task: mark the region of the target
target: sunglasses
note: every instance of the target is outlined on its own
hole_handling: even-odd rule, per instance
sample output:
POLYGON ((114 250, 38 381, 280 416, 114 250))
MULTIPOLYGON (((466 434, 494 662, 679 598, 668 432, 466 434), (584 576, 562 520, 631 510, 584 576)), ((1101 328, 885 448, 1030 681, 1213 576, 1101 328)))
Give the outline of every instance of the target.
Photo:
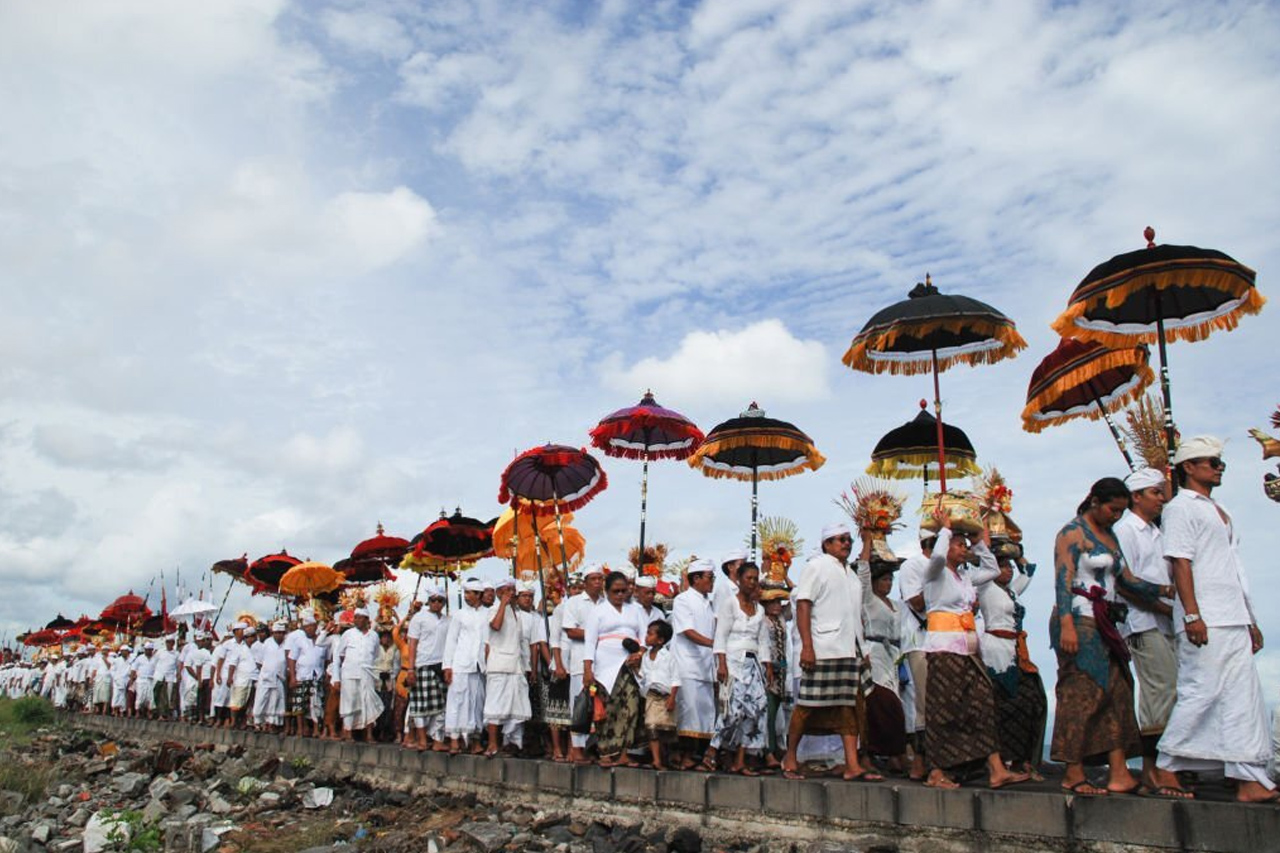
POLYGON ((1215 470, 1224 470, 1226 466, 1226 462, 1219 457, 1213 457, 1211 458, 1204 458, 1196 460, 1199 463, 1203 463, 1208 465, 1215 470))
POLYGON ((832 541, 844 543, 850 543, 853 541, 851 535, 841 535, 839 536, 832 537, 832 541))

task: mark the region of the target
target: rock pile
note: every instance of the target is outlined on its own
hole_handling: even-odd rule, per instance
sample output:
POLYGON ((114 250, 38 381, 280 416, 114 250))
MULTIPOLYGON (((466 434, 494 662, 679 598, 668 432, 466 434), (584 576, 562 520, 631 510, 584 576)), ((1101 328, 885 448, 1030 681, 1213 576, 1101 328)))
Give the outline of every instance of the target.
MULTIPOLYGON (((349 773, 334 774, 311 766, 303 759, 245 753, 240 747, 167 743, 155 746, 108 742, 81 732, 54 730, 40 733, 27 747, 11 748, 0 759, 49 780, 42 790, 0 790, 0 853, 297 853, 414 853, 528 851, 547 853, 696 853, 704 848, 701 836, 692 829, 607 823, 570 814, 548 813, 521 805, 482 803, 472 794, 413 795, 403 790, 375 788, 349 773)), ((736 847, 763 853, 763 844, 736 847)))

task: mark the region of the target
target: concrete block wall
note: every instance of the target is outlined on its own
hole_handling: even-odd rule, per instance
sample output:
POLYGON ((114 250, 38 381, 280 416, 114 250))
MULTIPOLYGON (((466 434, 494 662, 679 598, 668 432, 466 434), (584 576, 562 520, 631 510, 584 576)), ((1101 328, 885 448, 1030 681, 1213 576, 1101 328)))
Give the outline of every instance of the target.
POLYGON ((549 803, 595 815, 612 814, 713 826, 772 827, 799 836, 829 839, 872 836, 901 850, 1009 851, 1018 850, 1075 851, 1227 851, 1231 853, 1280 853, 1280 808, 1204 802, 1184 802, 1133 797, 1084 798, 1032 791, 991 791, 984 788, 937 790, 910 783, 849 783, 836 780, 789 781, 778 778, 574 765, 511 758, 414 752, 390 745, 365 745, 213 729, 172 723, 76 716, 74 723, 115 737, 233 745, 283 755, 304 755, 316 766, 344 770, 416 788, 474 791, 482 796, 549 803))

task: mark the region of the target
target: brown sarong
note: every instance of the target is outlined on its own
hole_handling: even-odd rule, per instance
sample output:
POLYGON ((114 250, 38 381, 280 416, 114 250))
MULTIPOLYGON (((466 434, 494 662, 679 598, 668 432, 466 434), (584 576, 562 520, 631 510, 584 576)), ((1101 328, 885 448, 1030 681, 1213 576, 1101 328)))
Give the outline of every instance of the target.
POLYGON ((1006 761, 1039 763, 1041 761, 1047 712, 1047 699, 1039 673, 1020 672, 1017 691, 1011 696, 1002 689, 994 690, 999 745, 1001 757, 1006 761))
POLYGON ((1056 691, 1055 723, 1051 748, 1051 760, 1065 763, 1087 763, 1104 762, 1110 749, 1123 749, 1126 758, 1138 757, 1143 749, 1134 709, 1133 686, 1127 666, 1121 667, 1112 656, 1109 662, 1108 686, 1105 692, 1095 680, 1076 666, 1075 657, 1058 651, 1058 677, 1056 691))
POLYGON ((866 698, 867 718, 867 736, 864 744, 871 754, 885 756, 895 756, 903 754, 906 750, 905 717, 901 700, 891 691, 876 683, 866 698))
POLYGON ((976 656, 932 651, 928 653, 928 674, 926 754, 931 766, 945 770, 981 760, 999 751, 993 686, 983 666, 976 656))

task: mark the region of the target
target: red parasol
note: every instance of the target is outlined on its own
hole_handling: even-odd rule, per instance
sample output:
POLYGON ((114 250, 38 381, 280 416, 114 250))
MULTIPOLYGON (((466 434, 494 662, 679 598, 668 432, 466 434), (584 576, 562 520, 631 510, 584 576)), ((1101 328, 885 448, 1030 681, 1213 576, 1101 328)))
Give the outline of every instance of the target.
POLYGON ((350 555, 351 559, 378 559, 390 564, 397 564, 409 549, 410 543, 403 538, 385 535, 383 525, 379 522, 374 536, 359 543, 353 548, 350 555))
POLYGON ((607 456, 643 460, 639 549, 644 554, 647 514, 647 488, 649 459, 666 459, 683 460, 693 454, 704 439, 704 435, 693 422, 682 414, 658 405, 651 391, 647 391, 638 405, 619 410, 605 417, 590 433, 593 446, 602 450, 607 456))
POLYGON ((294 566, 299 564, 303 561, 293 556, 282 549, 279 553, 266 555, 249 564, 244 576, 255 585, 254 594, 261 592, 277 594, 279 589, 279 581, 288 570, 294 566))
POLYGON ((103 610, 100 616, 100 621, 108 624, 119 625, 137 624, 150 617, 151 613, 143 598, 134 594, 132 590, 127 594, 116 599, 103 610))
POLYGON ((607 487, 607 477, 597 460, 585 450, 562 445, 547 444, 524 451, 503 471, 498 499, 500 503, 515 505, 517 500, 538 514, 572 512, 582 507, 607 487))

